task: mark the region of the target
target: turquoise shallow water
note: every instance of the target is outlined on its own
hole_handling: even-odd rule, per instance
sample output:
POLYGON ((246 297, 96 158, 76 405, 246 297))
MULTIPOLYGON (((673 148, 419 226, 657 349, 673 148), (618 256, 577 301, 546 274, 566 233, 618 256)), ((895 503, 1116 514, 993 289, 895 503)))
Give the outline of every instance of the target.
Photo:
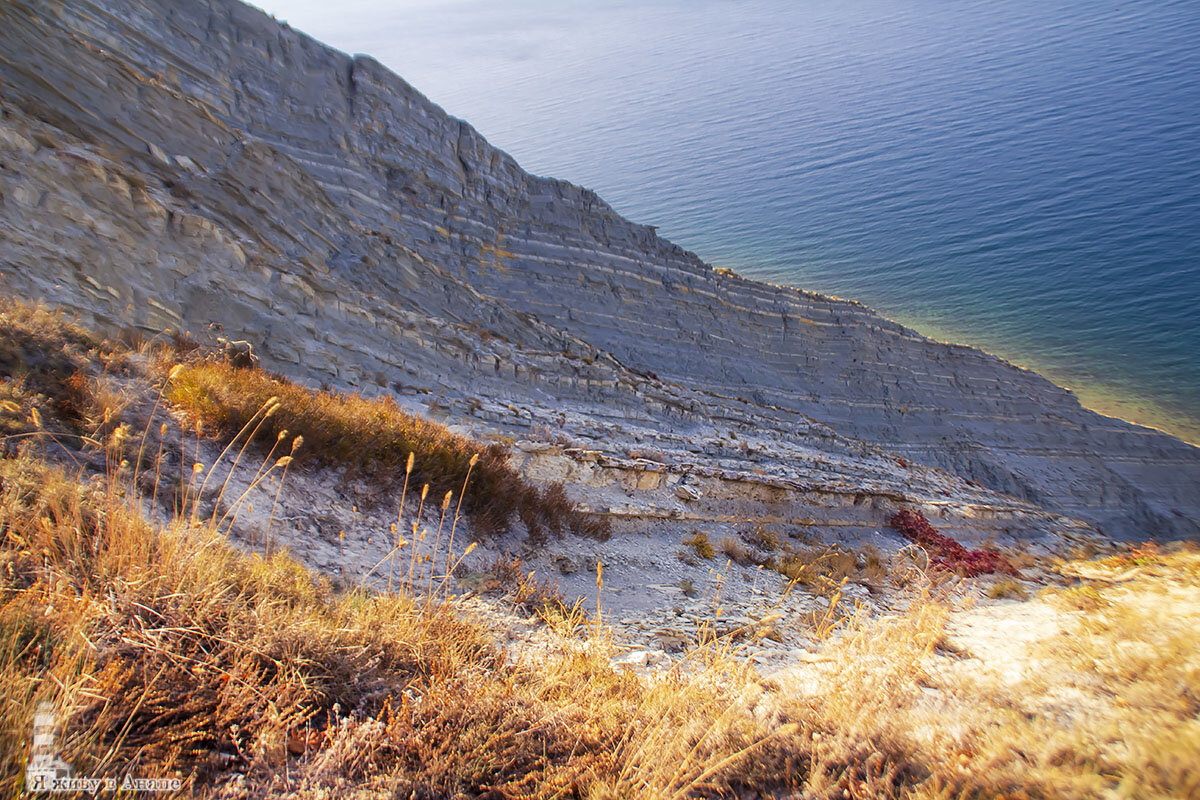
POLYGON ((594 188, 624 215, 651 225, 716 266, 731 267, 750 276, 861 300, 931 335, 982 346, 1071 386, 1090 406, 1200 440, 1200 4, 1193 1, 1105 4, 1093 2, 827 2, 680 0, 620 3, 346 0, 332 7, 322 0, 264 0, 266 9, 337 48, 371 54, 510 153, 527 169, 594 188))

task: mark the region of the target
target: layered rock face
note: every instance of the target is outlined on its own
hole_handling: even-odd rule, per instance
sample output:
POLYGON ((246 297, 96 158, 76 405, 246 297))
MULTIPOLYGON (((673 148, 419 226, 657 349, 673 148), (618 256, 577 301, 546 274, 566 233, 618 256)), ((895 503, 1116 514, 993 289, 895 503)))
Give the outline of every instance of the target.
POLYGON ((310 380, 397 394, 480 431, 555 431, 636 469, 640 449, 643 472, 716 469, 731 480, 771 481, 808 497, 814 492, 866 499, 865 527, 901 500, 936 505, 949 517, 1046 528, 1079 519, 1122 537, 1200 537, 1200 450, 1162 433, 1097 415, 1045 379, 980 351, 928 340, 858 304, 720 274, 647 228, 623 219, 593 193, 565 182, 535 177, 370 58, 342 55, 234 0, 75 0, 70 3, 17 0, 0 5, 0 285, 63 306, 102 326, 202 330, 210 321, 256 343, 270 366, 310 380))

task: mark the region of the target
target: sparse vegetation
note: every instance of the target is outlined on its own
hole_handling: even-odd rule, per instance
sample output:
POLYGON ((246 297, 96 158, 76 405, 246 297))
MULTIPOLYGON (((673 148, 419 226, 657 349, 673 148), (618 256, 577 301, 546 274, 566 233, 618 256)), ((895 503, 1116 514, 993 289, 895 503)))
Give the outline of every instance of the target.
POLYGON ((256 368, 238 368, 211 360, 188 363, 168 385, 167 398, 199 419, 217 435, 231 438, 248 425, 257 425, 260 440, 272 443, 281 431, 302 435, 306 446, 296 455, 302 462, 344 467, 369 480, 385 498, 401 486, 409 453, 416 455, 410 486, 429 484, 435 497, 447 491, 460 493, 470 471, 470 489, 463 497, 463 512, 473 516, 481 532, 506 530, 514 514, 520 517, 535 539, 547 531, 560 533, 567 529, 602 539, 608 535, 607 518, 582 513, 569 501, 561 484, 540 488, 528 482, 508 464, 509 450, 500 442, 485 445, 450 432, 445 426, 404 412, 390 396, 369 399, 359 396, 311 390, 256 368), (270 398, 276 398, 275 412, 262 419, 263 410, 270 398), (478 455, 477 465, 472 469, 471 459, 478 455))
POLYGON ((1016 574, 1016 569, 1004 556, 993 550, 968 550, 959 543, 937 532, 920 512, 905 509, 893 514, 888 523, 913 543, 924 548, 929 554, 931 567, 958 573, 970 577, 991 573, 1016 574))
POLYGON ((505 664, 483 631, 455 616, 451 605, 408 594, 340 593, 282 555, 269 559, 235 554, 212 529, 178 524, 155 529, 109 492, 97 492, 24 455, 0 461, 0 588, 0 691, 5 696, 0 789, 18 792, 31 711, 42 699, 54 703, 67 722, 61 752, 82 772, 101 775, 118 768, 184 776, 188 790, 207 794, 235 784, 244 795, 366 795, 666 798, 778 789, 811 797, 1090 797, 1105 785, 1147 799, 1186 796, 1198 786, 1196 643, 1190 617, 1163 628, 1157 607, 1150 623, 1123 589, 1120 612, 1082 622, 1083 630, 1049 647, 1059 665, 1080 669, 1130 693, 1128 704, 1105 706, 1128 749, 1112 750, 1101 725, 1026 712, 1041 694, 936 676, 925 665, 941 636, 948 606, 926 593, 902 616, 875 621, 852 619, 847 634, 829 643, 805 693, 777 681, 761 683, 712 644, 688 657, 695 670, 648 683, 609 666, 605 639, 590 637, 534 663, 505 664), (932 686, 956 712, 957 736, 928 738, 915 720, 930 720, 921 702, 932 686), (1133 650, 1113 643, 1140 640, 1150 630, 1164 646, 1133 650))
POLYGON ((568 606, 557 582, 540 579, 533 570, 527 572, 525 564, 519 557, 509 554, 497 558, 490 570, 491 576, 497 586, 507 594, 515 604, 527 613, 539 616, 543 619, 556 621, 575 615, 583 616, 578 607, 573 608, 568 606))
POLYGON ((864 581, 873 585, 878 585, 883 583, 889 575, 889 566, 887 558, 874 545, 867 543, 861 548, 858 558, 858 565, 864 581))
POLYGON ((96 338, 84 329, 41 307, 0 298, 0 433, 10 437, 31 432, 39 426, 32 424, 31 412, 37 410, 39 418, 55 421, 55 432, 79 438, 105 411, 105 399, 93 393, 98 383, 84 374, 94 361, 104 367, 119 366, 114 345, 96 338))
POLYGON ((986 592, 987 596, 992 599, 1023 599, 1027 598, 1028 594, 1023 585, 1019 582, 1010 578, 1001 578, 988 586, 986 592))
POLYGON ((1052 599, 1060 604, 1072 609, 1084 611, 1094 611, 1107 604, 1107 601, 1099 591, 1092 585, 1083 584, 1056 591, 1052 591, 1048 594, 1052 599))
POLYGON ((1119 568, 1142 567, 1156 565, 1162 563, 1164 554, 1156 543, 1147 541, 1130 547, 1127 551, 1118 553, 1103 560, 1102 563, 1108 566, 1119 568))
POLYGON ((803 585, 809 590, 819 595, 830 596, 842 588, 848 580, 857 573, 858 563, 854 554, 836 546, 800 549, 788 549, 785 554, 776 559, 774 568, 791 583, 803 585))
MULTIPOLYGON (((32 713, 40 701, 53 704, 63 724, 57 749, 80 775, 180 776, 187 795, 252 797, 571 798, 666 800, 703 797, 907 798, 1171 798, 1200 796, 1200 554, 1145 545, 1112 558, 1063 566, 1063 574, 1087 574, 1089 582, 1018 607, 1058 615, 1016 670, 950 651, 946 625, 957 601, 953 587, 914 569, 904 611, 872 619, 857 613, 813 630, 820 652, 794 670, 763 680, 737 654, 734 634, 705 638, 660 677, 610 667, 615 648, 606 631, 511 558, 498 561, 491 574, 518 603, 570 632, 530 656, 469 617, 445 589, 457 564, 449 544, 421 554, 439 566, 440 589, 406 573, 389 593, 354 586, 341 590, 285 555, 245 554, 231 547, 220 526, 181 509, 167 522, 149 521, 127 464, 95 475, 56 442, 57 426, 80 425, 79 441, 121 459, 138 450, 136 433, 95 439, 89 426, 112 422, 127 397, 76 361, 100 350, 92 344, 66 371, 98 404, 61 406, 43 389, 73 391, 67 382, 35 388, 32 365, 7 366, 0 408, 6 446, 0 453, 0 795, 21 794, 32 713)), ((773 551, 797 579, 831 587, 887 567, 882 553, 813 547, 801 553, 782 546, 773 551)), ((689 554, 715 551, 700 532, 685 541, 689 554)), ((50 348, 63 341, 45 331, 50 348)))
POLYGON ((691 536, 684 539, 683 544, 692 548, 696 555, 705 560, 712 559, 715 555, 715 550, 710 541, 706 533, 699 531, 695 531, 691 536))
POLYGON ((742 566, 755 565, 757 561, 749 549, 742 543, 731 537, 723 537, 719 544, 720 552, 730 560, 735 563, 742 566))
POLYGON ((768 529, 761 525, 757 525, 753 530, 744 530, 741 537, 749 544, 769 553, 774 552, 780 549, 782 540, 778 534, 768 529))

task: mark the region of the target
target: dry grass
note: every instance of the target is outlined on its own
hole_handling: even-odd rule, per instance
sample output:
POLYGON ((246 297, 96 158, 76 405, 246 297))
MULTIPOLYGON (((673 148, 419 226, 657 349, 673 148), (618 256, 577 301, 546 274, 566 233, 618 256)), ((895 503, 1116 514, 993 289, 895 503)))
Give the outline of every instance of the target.
POLYGON ((782 547, 782 539, 779 534, 761 525, 757 525, 753 530, 744 530, 741 535, 744 541, 751 545, 769 553, 773 553, 782 547))
POLYGON ((774 568, 791 583, 802 585, 812 592, 826 596, 834 594, 851 578, 858 574, 858 559, 854 554, 836 546, 825 546, 812 548, 788 549, 774 561, 774 568))
MULTIPOLYGON (((367 696, 445 664, 488 658, 484 638, 443 612, 413 615, 409 598, 353 595, 335 599, 327 585, 284 557, 266 561, 237 555, 209 528, 154 529, 128 507, 87 491, 55 470, 24 458, 0 462, 0 529, 4 532, 3 596, 5 686, 27 701, 6 707, 28 711, 33 700, 52 699, 71 720, 63 754, 81 770, 102 771, 116 758, 166 771, 185 768, 204 781, 210 777, 209 755, 226 751, 237 763, 280 763, 288 737, 340 703, 345 708, 359 708, 367 696), (422 642, 419 652, 405 642, 422 642)), ((19 735, 28 728, 24 722, 4 728, 19 735)))
POLYGON ((521 666, 506 667, 481 630, 457 619, 449 606, 397 595, 334 594, 328 584, 282 556, 266 560, 237 554, 208 526, 154 529, 123 503, 92 493, 54 469, 27 458, 0 461, 0 529, 3 533, 0 664, 5 696, 3 792, 16 791, 33 707, 41 700, 53 702, 67 721, 61 754, 83 774, 110 774, 116 768, 182 775, 200 789, 236 770, 262 795, 274 791, 281 765, 291 761, 293 788, 314 788, 348 781, 368 787, 437 796, 485 793, 491 786, 520 785, 538 793, 587 779, 597 764, 607 765, 605 780, 620 786, 614 754, 639 742, 642 684, 610 673, 600 650, 584 651, 533 674, 521 666))
MULTIPOLYGON (((1053 595, 1043 612, 1068 615, 1061 632, 1024 654, 1030 676, 1011 682, 990 671, 992 662, 948 654, 944 641, 954 599, 913 568, 906 612, 871 620, 857 614, 822 627, 826 639, 811 661, 763 682, 739 658, 731 638, 709 638, 667 673, 649 680, 609 666, 615 647, 599 624, 580 624, 572 609, 556 609, 577 634, 535 658, 504 653, 484 628, 457 613, 455 603, 402 579, 393 593, 339 590, 282 554, 267 558, 235 552, 218 529, 185 513, 165 525, 145 520, 126 471, 112 468, 102 480, 66 472, 24 445, 0 455, 0 795, 20 793, 32 713, 40 701, 53 704, 64 724, 57 744, 79 775, 181 776, 185 794, 256 797, 561 798, 676 800, 686 797, 912 798, 916 799, 1137 797, 1152 800, 1200 796, 1200 554, 1146 549, 1078 567, 1092 584, 1053 595)), ((872 568, 870 555, 815 549, 795 554, 797 576, 832 585, 872 568)), ((56 408, 26 374, 8 383, 19 409, 4 408, 22 443, 37 444, 54 434, 33 418, 34 402, 56 408)), ((552 587, 527 580, 521 564, 511 561, 498 568, 524 602, 552 610, 552 587)), ((991 605, 989 612, 1038 604, 991 605)))
POLYGON ((187 364, 167 386, 168 399, 199 419, 217 435, 233 438, 249 424, 257 426, 259 439, 272 443, 281 432, 303 436, 305 445, 296 458, 319 465, 345 467, 377 488, 381 501, 408 481, 412 487, 428 484, 436 498, 448 491, 462 496, 463 511, 473 517, 478 531, 484 533, 506 530, 515 514, 524 522, 534 539, 548 531, 559 534, 568 528, 582 534, 602 538, 608 535, 607 519, 582 513, 568 500, 561 484, 540 488, 527 481, 508 464, 509 450, 499 442, 486 445, 453 433, 443 425, 403 412, 391 397, 366 398, 327 391, 314 391, 258 369, 243 369, 212 361, 187 364), (278 407, 269 417, 261 418, 263 407, 274 397, 278 407), (411 453, 416 457, 411 476, 404 467, 411 453), (469 491, 462 493, 469 476, 469 491))
POLYGON ((1107 559, 1085 565, 1099 580, 1094 584, 1060 591, 1066 608, 1079 610, 1061 633, 1039 644, 1033 655, 1040 659, 1036 675, 1028 682, 1030 696, 1043 691, 1057 717, 1036 718, 1006 733, 1011 742, 1021 738, 1042 743, 1032 761, 1034 772, 1056 797, 1085 797, 1096 786, 1122 797, 1171 798, 1200 796, 1200 623, 1200 558, 1193 554, 1147 554, 1144 547, 1130 559, 1107 559), (1129 560, 1137 560, 1140 572, 1129 575, 1129 560), (1076 698, 1068 705, 1054 699, 1065 695, 1076 698))
POLYGON ((743 543, 731 537, 723 537, 719 544, 719 549, 722 554, 731 561, 742 566, 748 566, 757 564, 758 560, 754 555, 750 549, 746 547, 743 543))
MULTIPOLYGON (((761 555, 744 547, 730 548, 737 556, 730 554, 731 558, 741 564, 753 563, 773 570, 782 575, 789 584, 803 586, 809 591, 827 597, 834 595, 850 580, 873 586, 881 586, 892 579, 896 565, 877 548, 869 543, 863 545, 857 553, 837 544, 799 546, 783 540, 759 526, 755 531, 742 534, 742 539, 765 553, 761 555)), ((726 543, 722 542, 723 551, 726 543)))
POLYGON ((697 556, 703 559, 712 559, 715 555, 715 551, 706 533, 699 531, 695 531, 691 536, 684 539, 682 543, 686 546, 691 547, 697 556))
POLYGON ((1174 558, 1175 554, 1191 552, 1191 548, 1186 543, 1175 543, 1169 548, 1164 548, 1154 542, 1145 542, 1130 546, 1125 550, 1103 559, 1098 562, 1101 566, 1112 569, 1151 568, 1167 565, 1173 570, 1191 562, 1186 559, 1174 558))
POLYGON ((1059 605, 1076 610, 1092 612, 1108 604, 1102 593, 1093 586, 1089 585, 1080 585, 1056 591, 1051 590, 1048 594, 1051 600, 1059 605))
POLYGON ((873 585, 881 585, 886 581, 891 571, 891 566, 886 556, 876 547, 868 543, 863 546, 858 557, 858 564, 863 580, 873 585))
MULTIPOLYGON (((5 695, 0 792, 17 792, 32 710, 40 700, 53 702, 66 720, 62 754, 82 773, 180 774, 203 794, 233 779, 250 796, 397 793, 403 796, 672 798, 736 791, 785 789, 809 797, 1090 797, 1105 786, 1139 797, 1186 797, 1198 780, 1196 607, 1164 626, 1177 587, 1139 589, 1127 583, 1105 590, 1119 610, 1081 619, 1079 630, 1048 646, 1055 668, 1038 674, 1120 698, 1100 717, 1029 714, 1029 703, 1052 693, 1042 684, 1010 690, 947 672, 938 653, 949 608, 927 583, 903 615, 874 620, 852 617, 814 665, 763 683, 737 661, 728 642, 708 641, 665 678, 648 682, 607 666, 612 647, 599 629, 534 662, 507 662, 479 628, 456 617, 451 604, 423 599, 403 585, 395 595, 334 592, 327 583, 281 555, 268 560, 237 554, 208 526, 151 527, 113 493, 86 487, 53 468, 25 456, 0 460, 0 691, 5 695), (943 699, 930 706, 930 687, 943 699)), ((510 563, 504 577, 520 584, 522 567, 510 563)), ((528 601, 544 589, 528 585, 528 601)))
POLYGON ((574 607, 569 606, 556 581, 540 579, 534 570, 527 571, 524 562, 517 556, 506 554, 498 557, 489 570, 490 581, 480 588, 502 590, 518 608, 528 614, 535 615, 548 622, 556 623, 576 616, 582 621, 584 616, 578 605, 574 607))
POLYGON ((50 701, 65 722, 59 751, 79 774, 181 776, 187 791, 209 792, 232 780, 249 796, 270 796, 286 789, 300 796, 395 794, 420 797, 674 797, 743 780, 748 755, 767 751, 783 736, 744 715, 729 715, 750 673, 716 655, 653 685, 608 667, 611 644, 600 634, 535 663, 506 663, 482 630, 457 618, 452 606, 401 590, 398 594, 341 593, 282 555, 267 559, 234 553, 211 526, 179 523, 156 529, 110 491, 89 489, 40 461, 23 456, 0 461, 0 620, 0 692, 4 694, 0 792, 18 793, 33 708, 50 701))
POLYGON ((87 375, 97 364, 102 368, 119 367, 118 347, 65 320, 61 316, 42 307, 0 298, 0 434, 10 437, 33 433, 39 426, 32 423, 31 415, 34 409, 54 433, 77 440, 81 434, 92 433, 119 412, 124 403, 107 378, 93 379, 87 375))
MULTIPOLYGON (((1004 553, 1005 558, 1019 571, 1035 568, 1040 568, 1046 559, 1043 557, 1023 551, 1009 551, 1004 553)), ((994 547, 990 549, 998 549, 994 547)))
MULTIPOLYGON (((1037 642, 1028 653, 1016 646, 1002 658, 993 653, 978 660, 942 650, 947 605, 928 596, 904 615, 875 621, 851 620, 842 637, 826 646, 819 665, 780 676, 777 704, 781 715, 807 710, 820 720, 805 797, 1057 798, 1131 797, 1161 800, 1200 796, 1200 588, 1200 556, 1182 554, 1143 566, 1146 570, 1132 579, 1119 566, 1111 572, 1121 580, 1090 587, 1086 613, 1071 611, 1059 633, 1037 642), (1023 678, 1006 678, 1011 661, 1026 665, 1023 678), (816 767, 824 760, 837 769, 816 767)), ((1053 606, 1036 613, 1054 614, 1053 606)))
POLYGON ((986 592, 987 597, 994 599, 1025 599, 1028 595, 1023 584, 1010 578, 1001 578, 992 583, 987 587, 986 592))

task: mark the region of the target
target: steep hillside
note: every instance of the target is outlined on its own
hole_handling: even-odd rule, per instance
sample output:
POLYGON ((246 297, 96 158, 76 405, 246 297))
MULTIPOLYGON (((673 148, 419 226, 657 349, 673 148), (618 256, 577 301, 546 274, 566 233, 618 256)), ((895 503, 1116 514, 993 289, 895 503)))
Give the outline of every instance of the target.
POLYGON ((663 518, 725 525, 729 501, 748 502, 745 517, 769 507, 791 524, 871 531, 903 500, 920 504, 966 534, 1029 533, 1091 523, 1113 537, 1200 536, 1200 451, 1166 435, 1084 411, 1068 392, 986 353, 927 340, 857 304, 722 275, 645 227, 626 222, 593 193, 564 182, 535 177, 370 58, 342 55, 233 0, 82 0, 68 4, 19 0, 0 6, 0 198, 0 287, 26 297, 40 297, 104 328, 183 329, 202 336, 211 322, 254 343, 266 364, 300 379, 389 393, 475 431, 531 439, 527 470, 576 479, 575 494, 632 526, 663 518), (635 476, 623 496, 593 490, 623 483, 603 469, 635 476))
MULTIPOLYGON (((391 400, 308 390, 185 342, 105 340, 45 309, 0 300, 0 793, 44 792, 67 769, 75 782, 150 780, 163 797, 590 799, 599 798, 998 798, 1192 797, 1199 787, 1200 557, 1192 546, 1115 548, 1106 559, 1070 561, 1020 548, 989 556, 1002 573, 970 578, 936 566, 990 555, 962 552, 912 512, 892 521, 926 548, 809 548, 764 526, 738 541, 690 537, 676 562, 693 570, 664 608, 617 614, 637 565, 621 555, 667 543, 628 535, 592 543, 603 560, 585 566, 587 609, 505 549, 555 515, 599 539, 554 486, 534 488, 501 458, 502 450, 405 413, 391 400), (397 491, 427 481, 434 493, 397 491)), ((648 569, 642 580, 663 582, 666 569, 648 569)))

